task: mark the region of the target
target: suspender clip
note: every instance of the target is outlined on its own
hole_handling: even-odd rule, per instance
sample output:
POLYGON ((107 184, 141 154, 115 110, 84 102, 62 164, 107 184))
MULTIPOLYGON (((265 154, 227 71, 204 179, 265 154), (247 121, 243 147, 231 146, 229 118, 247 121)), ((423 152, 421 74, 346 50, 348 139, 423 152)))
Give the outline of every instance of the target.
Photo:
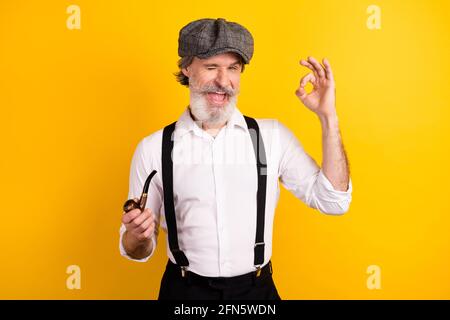
POLYGON ((264 259, 264 249, 265 243, 263 242, 256 242, 254 248, 255 246, 255 257, 260 257, 260 259, 255 259, 256 261, 254 262, 261 262, 261 264, 257 265, 255 265, 256 269, 256 277, 259 277, 261 274, 261 269, 262 263, 264 259))
POLYGON ((256 277, 259 277, 261 274, 261 265, 257 265, 259 266, 256 266, 256 277))
POLYGON ((181 274, 184 279, 186 276, 187 270, 186 266, 182 266, 180 267, 181 269, 181 274))

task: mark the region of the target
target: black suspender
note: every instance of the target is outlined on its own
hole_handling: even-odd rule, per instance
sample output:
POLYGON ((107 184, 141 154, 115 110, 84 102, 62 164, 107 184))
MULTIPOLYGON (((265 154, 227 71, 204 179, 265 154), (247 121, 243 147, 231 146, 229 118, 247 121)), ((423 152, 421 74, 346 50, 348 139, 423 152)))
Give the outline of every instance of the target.
POLYGON ((259 274, 260 268, 264 261, 264 251, 265 247, 264 238, 265 212, 267 177, 267 168, 266 155, 263 141, 259 129, 259 127, 255 119, 245 116, 244 117, 249 130, 253 145, 257 168, 258 185, 257 194, 257 214, 256 235, 254 251, 254 264, 259 274))
POLYGON ((165 214, 168 232, 169 247, 177 263, 183 270, 183 277, 186 268, 189 264, 188 260, 183 251, 180 250, 178 242, 176 218, 173 197, 173 163, 172 158, 173 140, 172 136, 174 131, 176 122, 164 127, 162 142, 162 172, 163 180, 164 200, 165 214))
MULTIPOLYGON (((177 232, 176 218, 173 199, 173 164, 172 157, 173 141, 172 136, 175 129, 176 121, 164 128, 163 132, 162 147, 162 169, 164 197, 165 214, 168 232, 169 247, 177 263, 181 268, 184 276, 186 268, 190 264, 183 251, 179 248, 177 232)), ((265 246, 264 239, 265 211, 267 179, 267 168, 266 155, 263 141, 256 120, 250 117, 244 116, 251 138, 255 154, 258 180, 257 201, 257 215, 256 234, 254 252, 254 264, 257 270, 257 276, 259 276, 261 266, 264 261, 264 250, 265 246)))

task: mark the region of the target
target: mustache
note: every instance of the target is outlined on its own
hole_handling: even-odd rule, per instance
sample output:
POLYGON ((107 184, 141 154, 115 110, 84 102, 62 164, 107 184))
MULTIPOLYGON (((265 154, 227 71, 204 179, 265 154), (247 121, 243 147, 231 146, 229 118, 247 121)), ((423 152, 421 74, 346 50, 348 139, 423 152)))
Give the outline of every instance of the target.
POLYGON ((222 92, 224 92, 229 96, 233 96, 239 92, 235 89, 227 88, 219 86, 213 85, 208 85, 204 87, 199 91, 202 93, 222 92))

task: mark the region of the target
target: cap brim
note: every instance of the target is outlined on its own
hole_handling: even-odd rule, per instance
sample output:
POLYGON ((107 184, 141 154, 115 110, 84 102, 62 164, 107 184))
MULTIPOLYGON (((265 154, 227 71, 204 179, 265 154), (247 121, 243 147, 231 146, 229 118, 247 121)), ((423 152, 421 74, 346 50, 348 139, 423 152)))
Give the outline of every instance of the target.
POLYGON ((205 58, 209 58, 209 57, 223 53, 229 52, 233 52, 239 54, 242 58, 244 60, 245 64, 248 64, 249 63, 249 59, 247 58, 245 54, 241 53, 243 52, 239 50, 234 48, 221 48, 219 49, 213 50, 206 52, 208 53, 198 54, 196 55, 197 57, 202 59, 205 58))

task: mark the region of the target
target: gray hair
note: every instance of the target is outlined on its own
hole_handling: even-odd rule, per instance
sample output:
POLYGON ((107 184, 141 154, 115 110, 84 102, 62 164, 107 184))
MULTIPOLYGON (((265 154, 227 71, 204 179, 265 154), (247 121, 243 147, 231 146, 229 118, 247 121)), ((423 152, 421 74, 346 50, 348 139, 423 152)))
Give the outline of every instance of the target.
MULTIPOLYGON (((189 77, 185 76, 181 70, 181 69, 186 68, 193 62, 194 56, 186 56, 178 60, 178 65, 179 71, 175 73, 174 73, 177 82, 184 86, 189 87, 189 77)), ((243 72, 245 68, 245 64, 243 58, 239 55, 238 54, 241 66, 241 73, 243 72)))

